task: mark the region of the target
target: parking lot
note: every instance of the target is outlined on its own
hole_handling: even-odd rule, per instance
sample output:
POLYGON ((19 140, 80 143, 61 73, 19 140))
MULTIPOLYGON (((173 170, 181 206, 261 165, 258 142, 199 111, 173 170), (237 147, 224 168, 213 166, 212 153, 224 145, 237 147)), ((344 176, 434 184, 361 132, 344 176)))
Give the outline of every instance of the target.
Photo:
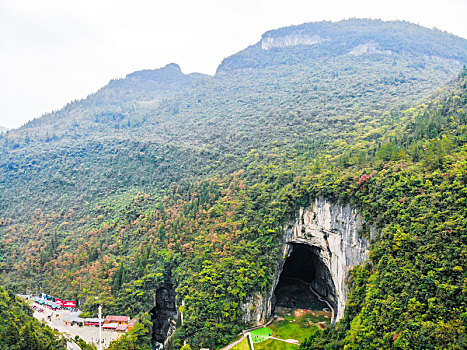
MULTIPOLYGON (((66 325, 63 321, 63 316, 70 314, 70 311, 66 310, 59 310, 53 311, 38 304, 34 303, 38 308, 42 308, 44 312, 34 311, 34 317, 39 320, 42 320, 52 328, 57 330, 62 333, 64 333, 73 338, 77 335, 89 344, 94 343, 98 348, 99 334, 99 327, 91 326, 83 326, 81 327, 77 325, 72 326, 70 325, 66 325), (48 315, 52 315, 49 320, 48 315)), ((102 331, 103 348, 107 348, 110 342, 118 338, 121 334, 114 332, 116 331, 103 330, 102 331)))

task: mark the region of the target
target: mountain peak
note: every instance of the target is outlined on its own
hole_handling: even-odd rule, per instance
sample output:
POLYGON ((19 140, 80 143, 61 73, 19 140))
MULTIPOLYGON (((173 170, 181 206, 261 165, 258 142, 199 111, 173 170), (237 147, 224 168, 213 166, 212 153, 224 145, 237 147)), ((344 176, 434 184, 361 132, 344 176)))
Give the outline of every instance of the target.
POLYGON ((180 77, 185 76, 181 70, 180 66, 175 63, 170 63, 165 66, 161 68, 153 70, 143 70, 134 72, 127 75, 125 79, 149 80, 153 80, 161 82, 169 80, 179 79, 180 77))
POLYGON ((223 72, 241 69, 261 68, 278 65, 312 62, 321 57, 354 55, 369 55, 408 54, 418 56, 438 57, 463 63, 467 62, 467 40, 436 29, 431 29, 405 21, 387 21, 355 18, 336 22, 314 22, 285 27, 265 32, 258 43, 236 54, 225 59, 218 68, 218 72, 223 72))
POLYGON ((175 63, 170 63, 168 64, 161 69, 168 69, 177 70, 181 72, 181 69, 179 65, 175 63))

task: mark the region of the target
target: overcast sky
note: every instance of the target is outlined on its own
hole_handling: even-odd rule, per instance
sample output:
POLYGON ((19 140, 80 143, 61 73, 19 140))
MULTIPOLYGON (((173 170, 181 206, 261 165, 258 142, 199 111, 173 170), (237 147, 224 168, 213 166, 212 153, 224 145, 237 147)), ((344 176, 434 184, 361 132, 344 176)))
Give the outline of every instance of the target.
POLYGON ((12 128, 19 127, 27 121, 50 111, 59 109, 72 100, 83 98, 108 83, 109 79, 120 78, 136 70, 158 68, 172 62, 178 63, 184 73, 197 72, 213 74, 222 59, 258 41, 263 33, 267 30, 314 21, 329 20, 335 21, 352 17, 408 20, 430 28, 434 27, 467 38, 467 0, 328 0, 324 1, 304 0, 131 0, 0 0, 0 126, 12 128))

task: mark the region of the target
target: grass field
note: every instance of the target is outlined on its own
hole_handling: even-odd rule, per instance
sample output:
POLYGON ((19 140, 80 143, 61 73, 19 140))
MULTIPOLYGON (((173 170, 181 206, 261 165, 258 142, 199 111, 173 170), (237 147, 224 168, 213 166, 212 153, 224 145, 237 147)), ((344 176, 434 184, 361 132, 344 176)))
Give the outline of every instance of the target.
MULTIPOLYGON (((301 342, 308 337, 318 331, 318 327, 315 325, 319 322, 329 322, 329 315, 322 314, 317 312, 309 311, 305 312, 302 310, 278 309, 276 313, 279 318, 279 320, 274 321, 269 327, 272 331, 273 337, 285 340, 294 339, 301 342)), ((255 343, 255 350, 296 350, 300 347, 298 345, 290 344, 272 339, 268 339, 260 343, 255 343)))
POLYGON ((317 331, 318 327, 312 325, 304 327, 304 326, 296 322, 292 322, 287 320, 282 320, 270 326, 273 328, 273 335, 274 337, 286 340, 289 339, 294 339, 300 342, 306 338, 313 334, 317 331))
POLYGON ((242 342, 238 344, 234 347, 233 346, 232 350, 251 350, 249 343, 247 338, 245 338, 242 342))
MULTIPOLYGON (((252 339, 254 344, 255 350, 298 350, 300 346, 273 339, 270 339, 270 335, 276 338, 285 340, 292 339, 297 340, 301 343, 305 339, 319 330, 318 326, 323 327, 325 323, 329 323, 331 314, 320 310, 311 311, 311 310, 281 308, 276 308, 276 315, 278 318, 270 326, 251 331, 252 339)), ((247 339, 234 347, 233 350, 251 350, 247 339)))
POLYGON ((250 332, 251 334, 253 343, 260 343, 265 341, 269 339, 269 338, 273 333, 273 332, 270 328, 266 327, 264 327, 252 331, 250 332))

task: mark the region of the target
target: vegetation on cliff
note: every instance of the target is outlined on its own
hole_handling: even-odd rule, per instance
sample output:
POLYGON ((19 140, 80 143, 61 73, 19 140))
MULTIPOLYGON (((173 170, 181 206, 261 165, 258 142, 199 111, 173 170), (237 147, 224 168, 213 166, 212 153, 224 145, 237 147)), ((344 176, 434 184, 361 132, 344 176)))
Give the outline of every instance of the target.
POLYGON ((32 316, 33 312, 31 308, 23 301, 10 292, 7 291, 0 285, 0 349, 9 350, 66 350, 66 342, 63 338, 59 339, 57 333, 53 331, 47 326, 41 323, 32 316))
MULTIPOLYGON (((157 73, 141 72, 115 82, 85 100, 72 103, 63 110, 33 121, 23 128, 0 136, 0 267, 2 283, 15 290, 40 289, 77 299, 90 312, 95 311, 97 294, 109 312, 144 314, 152 308, 156 289, 171 279, 175 284, 180 315, 171 347, 179 349, 186 339, 193 348, 223 345, 245 325, 242 306, 250 296, 269 291, 276 269, 284 230, 299 210, 317 196, 353 204, 379 232, 371 241, 370 261, 353 271, 346 315, 340 323, 306 341, 301 348, 414 348, 428 345, 434 348, 465 346, 467 279, 465 212, 467 89, 465 68, 456 76, 465 62, 466 40, 405 23, 354 20, 337 24, 324 23, 281 29, 272 36, 316 30, 333 40, 318 45, 262 50, 256 45, 224 61, 215 77, 185 76, 172 64, 157 73), (354 56, 348 52, 372 38, 382 51, 354 56), (412 42, 412 30, 422 39, 412 42), (424 52, 423 40, 433 42, 424 52), (139 90, 141 78, 148 84, 139 90)), ((144 323, 130 335, 113 348, 147 348, 150 337, 150 323, 144 323)))
POLYGON ((377 236, 373 237, 369 261, 362 266, 355 268, 350 279, 350 292, 344 319, 335 326, 325 330, 323 334, 302 344, 301 349, 360 349, 383 348, 412 349, 416 348, 433 349, 464 349, 467 345, 466 331, 467 321, 467 293, 466 260, 467 245, 465 207, 466 202, 467 158, 466 150, 467 72, 464 68, 459 80, 449 92, 436 96, 426 105, 407 110, 408 118, 405 128, 400 128, 396 138, 381 145, 374 161, 358 168, 358 176, 352 171, 337 175, 333 183, 336 188, 333 192, 339 199, 355 203, 368 221, 379 228, 377 236))

